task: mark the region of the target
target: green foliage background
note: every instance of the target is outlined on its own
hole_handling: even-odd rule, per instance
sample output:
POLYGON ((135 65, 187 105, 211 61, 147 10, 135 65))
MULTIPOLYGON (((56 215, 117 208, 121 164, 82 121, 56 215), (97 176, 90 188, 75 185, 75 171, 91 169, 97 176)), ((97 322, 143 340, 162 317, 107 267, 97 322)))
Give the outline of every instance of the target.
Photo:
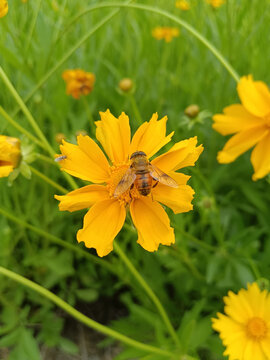
MULTIPOLYGON (((64 133, 69 141, 75 142, 75 132, 84 128, 92 137, 90 121, 99 119, 99 112, 108 109, 117 117, 123 110, 130 116, 133 132, 137 125, 136 103, 143 121, 148 121, 152 114, 158 110, 160 117, 168 115, 168 132, 175 130, 175 142, 196 135, 205 148, 196 166, 186 171, 193 176, 189 183, 195 190, 194 211, 176 216, 168 210, 175 229, 176 245, 171 247, 161 247, 157 253, 147 253, 136 242, 137 234, 128 224, 115 239, 162 302, 176 330, 182 345, 182 351, 196 359, 210 360, 223 359, 221 341, 211 329, 211 317, 223 309, 222 297, 230 290, 237 291, 248 283, 260 279, 267 287, 270 271, 269 178, 255 182, 251 181, 252 170, 248 152, 230 165, 218 165, 216 155, 227 139, 211 130, 211 115, 221 111, 227 105, 239 102, 235 81, 207 48, 182 28, 180 37, 167 44, 152 37, 151 32, 155 26, 177 26, 173 22, 159 15, 135 9, 122 9, 119 13, 97 31, 57 69, 26 103, 56 153, 59 149, 54 137, 58 133, 64 133), (61 73, 71 68, 81 68, 97 75, 94 91, 84 99, 76 100, 66 95, 61 73), (135 82, 135 90, 132 96, 123 95, 118 89, 118 83, 122 77, 130 77, 135 82), (202 108, 197 122, 184 117, 184 109, 193 102, 202 108)), ((114 251, 104 259, 113 271, 71 250, 60 246, 1 215, 0 220, 0 265, 16 272, 49 289, 73 306, 78 307, 90 316, 137 340, 163 348, 173 349, 173 345, 152 303, 114 251), (102 309, 103 316, 96 314, 97 307, 102 309), (107 307, 111 307, 114 316, 108 314, 107 307)), ((25 3, 9 0, 9 14, 0 20, 0 64, 22 98, 26 97, 40 80, 91 28, 113 10, 107 8, 86 14, 69 27, 74 16, 98 1, 31 1, 25 3)), ((269 42, 270 0, 229 0, 221 8, 214 10, 202 0, 191 0, 191 10, 186 12, 176 9, 173 1, 148 1, 142 3, 164 9, 186 20, 219 49, 240 75, 253 74, 254 78, 270 83, 269 66, 270 51, 269 42)), ((41 360, 40 350, 42 346, 57 347, 70 354, 81 354, 76 337, 66 336, 67 317, 43 297, 1 276, 0 281, 0 348, 9 360, 41 360)), ((14 216, 82 249, 76 242, 76 232, 82 225, 83 211, 74 213, 60 212, 53 195, 59 192, 32 173, 30 181, 20 175, 10 187, 7 179, 0 179, 0 206, 14 216)), ((4 84, 0 82, 0 104, 18 123, 31 132, 31 128, 4 84)), ((38 158, 31 165, 60 185, 70 188, 58 168, 38 158)), ((149 355, 122 344, 116 359, 159 359, 158 355, 149 355)), ((21 135, 0 116, 0 133, 12 136, 21 135)), ((107 339, 100 345, 107 346, 114 340, 107 339)), ((95 256, 95 250, 86 250, 95 256)), ((36 146, 36 153, 43 152, 36 146)))

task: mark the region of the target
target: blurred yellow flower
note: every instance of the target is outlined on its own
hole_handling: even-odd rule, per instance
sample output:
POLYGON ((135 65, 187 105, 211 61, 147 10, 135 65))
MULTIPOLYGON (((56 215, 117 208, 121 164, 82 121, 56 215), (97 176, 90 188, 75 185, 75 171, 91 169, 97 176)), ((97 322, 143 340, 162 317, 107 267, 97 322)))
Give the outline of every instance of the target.
POLYGON ((8 12, 8 4, 7 0, 0 0, 0 18, 5 16, 8 12))
POLYGON ((270 360, 270 294, 265 290, 261 292, 256 282, 248 285, 248 289, 242 289, 236 294, 229 290, 228 296, 224 297, 226 315, 218 313, 216 318, 212 319, 214 329, 220 333, 220 337, 226 349, 223 356, 229 356, 229 360, 270 360))
POLYGON ((184 11, 190 10, 190 3, 186 0, 177 0, 175 4, 176 8, 178 8, 184 11))
POLYGON ((93 89, 93 88, 95 81, 95 75, 92 73, 86 72, 80 69, 75 69, 71 70, 67 70, 63 72, 62 77, 66 83, 66 93, 76 99, 79 99, 81 95, 86 95, 90 93, 93 89))
POLYGON ((206 0, 206 2, 212 6, 214 8, 218 8, 222 6, 226 1, 227 0, 206 0))
POLYGON ((0 178, 3 177, 7 177, 17 166, 19 162, 21 156, 20 147, 20 140, 16 138, 0 135, 0 178))
POLYGON ((239 156, 254 146, 251 156, 251 162, 255 171, 252 178, 255 181, 267 175, 270 171, 270 91, 266 84, 260 81, 254 81, 251 75, 240 78, 237 89, 242 104, 235 104, 227 107, 223 110, 225 114, 218 114, 213 117, 214 123, 213 128, 223 135, 233 134, 236 133, 225 145, 222 151, 219 152, 217 158, 220 163, 228 163, 232 162, 239 156))
POLYGON ((178 37, 180 33, 178 28, 164 27, 155 27, 152 32, 152 36, 158 40, 164 39, 167 42, 171 42, 174 37, 178 37))
POLYGON ((55 196, 60 202, 59 207, 61 211, 68 210, 69 212, 91 207, 85 216, 83 228, 77 232, 77 241, 84 242, 86 247, 95 248, 99 256, 105 256, 113 250, 113 241, 123 226, 126 216, 126 210, 130 210, 131 216, 138 233, 138 242, 146 251, 157 251, 159 244, 168 245, 175 243, 174 230, 170 225, 170 220, 163 207, 159 202, 171 208, 176 214, 192 210, 193 189, 186 184, 190 177, 175 171, 187 166, 193 166, 203 150, 202 145, 196 147, 197 141, 196 137, 176 143, 168 152, 155 158, 151 163, 170 176, 177 187, 171 187, 158 182, 152 185, 149 196, 143 196, 139 191, 135 181, 137 174, 122 192, 116 194, 116 188, 119 188, 119 182, 123 180, 123 176, 131 172, 130 163, 130 156, 138 151, 144 152, 148 159, 154 155, 165 145, 170 142, 173 132, 166 136, 166 128, 167 116, 158 121, 158 115, 154 114, 149 122, 145 122, 137 129, 131 141, 131 134, 129 119, 124 112, 117 119, 108 111, 100 112, 101 120, 96 122, 96 137, 101 144, 109 159, 108 160, 95 141, 88 136, 79 135, 77 139, 78 145, 74 145, 64 141, 60 147, 63 158, 59 157, 62 170, 81 179, 94 183, 83 187, 63 196, 55 196))

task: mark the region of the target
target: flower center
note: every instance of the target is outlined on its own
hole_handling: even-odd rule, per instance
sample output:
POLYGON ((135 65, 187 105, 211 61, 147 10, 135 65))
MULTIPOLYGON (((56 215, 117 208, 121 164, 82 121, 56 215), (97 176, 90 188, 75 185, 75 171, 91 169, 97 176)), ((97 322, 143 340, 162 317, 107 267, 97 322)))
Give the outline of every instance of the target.
MULTIPOLYGON (((107 184, 109 192, 110 197, 114 198, 115 196, 115 190, 121 180, 129 168, 129 164, 124 164, 126 165, 113 166, 112 165, 110 169, 111 171, 111 177, 107 184)), ((141 196, 136 187, 131 185, 129 188, 118 196, 117 197, 118 200, 125 205, 129 204, 130 203, 132 199, 141 197, 141 196)))
POLYGON ((249 320, 246 326, 247 335, 252 338, 256 340, 259 340, 265 338, 267 334, 267 328, 266 323, 263 319, 258 317, 254 317, 249 320))

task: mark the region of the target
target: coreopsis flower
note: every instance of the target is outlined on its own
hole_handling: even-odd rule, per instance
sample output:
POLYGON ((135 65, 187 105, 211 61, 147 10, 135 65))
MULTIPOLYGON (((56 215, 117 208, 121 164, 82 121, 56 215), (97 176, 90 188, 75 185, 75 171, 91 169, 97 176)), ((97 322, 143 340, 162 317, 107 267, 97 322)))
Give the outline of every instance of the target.
POLYGON ((178 37, 180 33, 178 28, 164 27, 155 27, 152 32, 152 36, 158 40, 162 40, 163 39, 167 42, 171 42, 174 37, 178 37))
POLYGON ((190 3, 186 0, 178 0, 177 2, 176 0, 175 6, 183 11, 191 10, 190 9, 190 3))
POLYGON ((212 6, 212 7, 216 9, 217 8, 221 7, 225 2, 227 0, 206 0, 206 2, 212 6))
MULTIPOLYGON (((77 240, 84 243, 87 248, 95 248, 99 256, 105 256, 113 250, 113 240, 122 228, 125 221, 127 209, 129 209, 134 224, 138 232, 138 242, 146 251, 157 251, 159 244, 170 245, 175 242, 174 230, 170 225, 169 217, 160 203, 171 208, 176 214, 189 211, 193 208, 191 203, 194 191, 187 183, 190 177, 176 171, 187 166, 193 166, 203 150, 202 145, 196 147, 197 137, 178 142, 167 152, 151 161, 151 166, 155 166, 162 172, 166 173, 177 186, 171 187, 155 181, 149 183, 151 188, 147 196, 143 195, 136 183, 138 175, 132 173, 131 164, 133 153, 144 154, 149 160, 172 139, 173 132, 166 136, 166 128, 167 116, 158 121, 158 115, 154 114, 149 122, 145 122, 137 129, 131 141, 131 134, 129 119, 124 112, 117 119, 108 111, 100 113, 101 120, 96 122, 96 136, 108 157, 106 157, 96 142, 88 136, 79 135, 77 138, 78 146, 64 141, 60 147, 61 151, 60 162, 62 169, 68 173, 81 179, 94 183, 73 191, 63 196, 55 196, 60 202, 59 206, 60 210, 74 211, 86 208, 90 208, 84 218, 83 228, 77 232, 77 240), (131 179, 123 191, 118 191, 120 183, 124 184, 123 179, 131 179)), ((143 177, 149 179, 149 173, 143 177)))
POLYGON ((20 146, 20 140, 16 138, 11 137, 2 135, 0 135, 0 178, 9 176, 10 173, 16 168, 19 163, 21 155, 20 146))
POLYGON ((93 89, 93 88, 95 81, 95 75, 92 73, 86 72, 80 69, 74 69, 72 70, 67 70, 63 72, 62 77, 66 83, 66 93, 76 99, 79 99, 81 95, 88 95, 93 89))
POLYGON ((251 75, 241 78, 237 86, 237 90, 242 104, 235 104, 227 107, 223 110, 225 114, 218 114, 213 117, 214 123, 213 128, 223 135, 235 134, 225 145, 222 151, 219 152, 217 158, 220 163, 228 163, 232 162, 239 156, 254 146, 251 156, 251 162, 255 171, 252 178, 255 181, 267 175, 270 171, 270 92, 266 84, 260 81, 254 81, 251 75))
POLYGON ((248 284, 248 289, 242 289, 236 294, 229 290, 228 296, 224 297, 226 315, 218 313, 216 318, 212 319, 214 329, 220 333, 220 337, 226 349, 224 355, 229 357, 229 360, 270 360, 270 294, 265 290, 261 291, 256 283, 248 284))
POLYGON ((8 4, 7 0, 0 0, 0 18, 5 16, 8 12, 8 4))

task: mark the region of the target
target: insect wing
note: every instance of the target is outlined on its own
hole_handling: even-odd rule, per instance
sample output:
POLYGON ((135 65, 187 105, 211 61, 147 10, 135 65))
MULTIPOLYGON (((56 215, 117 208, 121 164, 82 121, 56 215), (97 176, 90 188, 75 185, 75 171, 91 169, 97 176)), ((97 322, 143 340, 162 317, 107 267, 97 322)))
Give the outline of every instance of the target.
POLYGON ((156 180, 161 183, 168 186, 175 188, 179 187, 178 186, 177 182, 168 175, 158 168, 151 164, 149 164, 150 175, 156 180))
POLYGON ((134 171, 130 168, 129 168, 124 175, 116 187, 114 193, 114 197, 118 197, 119 196, 127 190, 134 182, 136 178, 136 175, 134 171))
POLYGON ((61 155, 63 156, 59 156, 54 159, 55 162, 59 162, 68 158, 67 157, 66 155, 61 155))

